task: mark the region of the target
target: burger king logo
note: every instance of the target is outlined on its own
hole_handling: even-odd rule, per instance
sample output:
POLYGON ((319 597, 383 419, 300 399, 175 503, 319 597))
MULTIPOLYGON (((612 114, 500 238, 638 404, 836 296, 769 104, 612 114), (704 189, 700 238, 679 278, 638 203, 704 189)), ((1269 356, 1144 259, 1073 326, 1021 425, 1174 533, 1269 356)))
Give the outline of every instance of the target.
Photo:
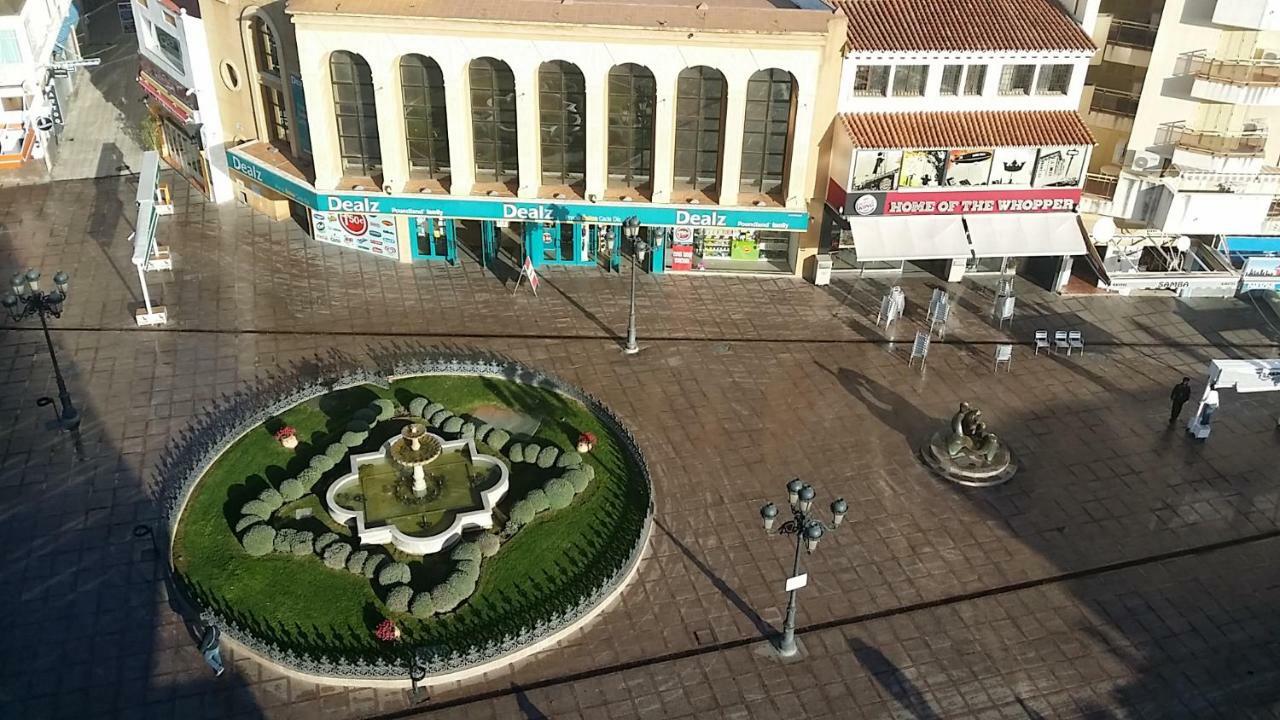
POLYGON ((871 215, 876 211, 878 203, 877 198, 873 195, 865 194, 857 198, 854 205, 854 209, 857 214, 861 216, 866 216, 871 215))
POLYGON ((369 228, 367 216, 359 214, 340 214, 338 217, 338 222, 342 229, 349 235, 358 237, 365 235, 369 228))

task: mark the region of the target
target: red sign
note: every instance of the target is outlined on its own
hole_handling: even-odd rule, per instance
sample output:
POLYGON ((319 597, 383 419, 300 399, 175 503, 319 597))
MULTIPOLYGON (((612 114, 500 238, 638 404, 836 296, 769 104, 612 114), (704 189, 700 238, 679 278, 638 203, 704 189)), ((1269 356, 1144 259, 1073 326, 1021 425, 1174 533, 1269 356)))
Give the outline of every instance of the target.
POLYGON ((1012 190, 994 188, 986 190, 861 192, 850 192, 845 199, 844 208, 846 216, 895 216, 1018 213, 1072 212, 1077 209, 1082 193, 1081 188, 1044 188, 1012 190))
POLYGON ((693 266, 694 245, 689 244, 673 244, 670 249, 672 256, 672 270, 681 271, 691 270, 693 266))
POLYGON ((531 288, 534 292, 535 296, 540 283, 540 280, 530 258, 526 257, 523 264, 522 272, 528 279, 531 288))
POLYGON ((342 229, 350 235, 356 237, 363 236, 369 229, 367 216, 359 214, 340 214, 338 217, 338 222, 342 229))
POLYGON ((184 122, 190 122, 194 115, 194 111, 171 93, 157 80, 145 72, 140 72, 138 79, 140 86, 157 102, 176 118, 184 122))

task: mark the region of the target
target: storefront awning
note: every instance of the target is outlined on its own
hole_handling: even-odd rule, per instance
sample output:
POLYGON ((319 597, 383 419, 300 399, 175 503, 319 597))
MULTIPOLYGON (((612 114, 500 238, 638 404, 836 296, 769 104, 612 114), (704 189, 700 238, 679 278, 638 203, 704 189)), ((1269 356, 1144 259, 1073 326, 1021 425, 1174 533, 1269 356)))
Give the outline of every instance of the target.
POLYGON ((67 16, 64 18, 59 30, 55 44, 59 47, 65 48, 67 41, 80 19, 80 11, 74 2, 70 4, 67 16))
POLYGON ((960 216, 917 216, 909 217, 848 218, 858 262, 936 259, 958 259, 970 257, 970 251, 960 216))
POLYGON ((1074 256, 1087 253, 1086 236, 1075 213, 1016 213, 1012 214, 964 215, 974 252, 976 258, 1001 257, 1074 256))

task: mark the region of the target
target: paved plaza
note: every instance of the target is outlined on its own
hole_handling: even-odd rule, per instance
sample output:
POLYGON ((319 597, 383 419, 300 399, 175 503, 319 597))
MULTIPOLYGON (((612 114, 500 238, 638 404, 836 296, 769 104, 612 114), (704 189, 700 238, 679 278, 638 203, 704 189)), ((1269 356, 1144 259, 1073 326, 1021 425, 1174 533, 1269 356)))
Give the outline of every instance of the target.
POLYGON ((137 329, 131 316, 141 299, 128 245, 135 186, 127 177, 0 189, 0 270, 34 267, 71 272, 71 297, 52 338, 85 421, 78 439, 46 429, 52 413, 34 400, 56 393, 39 325, 0 325, 0 604, 0 717, 27 718, 778 718, 1280 718, 1280 488, 1280 396, 1225 393, 1210 441, 1198 445, 1167 424, 1169 388, 1185 373, 1200 387, 1210 358, 1280 355, 1275 318, 1240 300, 1053 296, 1020 281, 1017 318, 1002 330, 989 321, 992 281, 956 284, 957 314, 921 369, 907 367, 910 341, 936 279, 907 279, 908 312, 888 336, 874 324, 884 278, 841 278, 825 289, 792 279, 642 275, 639 289, 640 355, 622 355, 628 276, 581 269, 547 270, 538 298, 462 256, 459 267, 396 264, 317 243, 289 223, 273 223, 241 207, 207 205, 172 176, 178 212, 161 220, 160 239, 173 250, 175 271, 152 274, 152 293, 172 317, 163 329, 137 329), (214 679, 166 595, 162 560, 133 529, 159 518, 147 489, 162 447, 218 395, 241 387, 261 370, 332 348, 358 355, 389 343, 493 350, 548 371, 600 397, 633 427, 652 468, 657 512, 649 556, 618 602, 568 641, 480 681, 435 687, 417 704, 405 691, 334 688, 288 678, 231 649, 229 673, 214 679), (811 583, 800 593, 801 659, 784 663, 760 654, 761 639, 781 627, 793 546, 760 530, 758 506, 785 500, 784 483, 797 475, 816 486, 820 506, 842 495, 851 505, 847 522, 805 560, 811 583), (975 401, 1024 466, 1009 485, 979 491, 941 483, 919 466, 913 451, 963 400, 975 401), (1088 347, 1084 355, 1034 355, 1028 341, 1039 328, 1082 330, 1088 347), (992 372, 992 352, 1000 342, 1018 342, 1009 371, 992 372))

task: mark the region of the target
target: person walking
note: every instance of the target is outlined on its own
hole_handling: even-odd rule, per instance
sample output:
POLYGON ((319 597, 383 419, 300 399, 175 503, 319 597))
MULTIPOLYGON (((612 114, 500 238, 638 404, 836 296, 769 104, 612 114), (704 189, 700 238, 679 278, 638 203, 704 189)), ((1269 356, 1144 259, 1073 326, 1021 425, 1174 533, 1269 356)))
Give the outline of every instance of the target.
POLYGON ((1184 405, 1191 397, 1190 377, 1183 377, 1181 382, 1174 386, 1170 395, 1171 405, 1171 410, 1169 420, 1170 425, 1174 424, 1178 419, 1184 405))

